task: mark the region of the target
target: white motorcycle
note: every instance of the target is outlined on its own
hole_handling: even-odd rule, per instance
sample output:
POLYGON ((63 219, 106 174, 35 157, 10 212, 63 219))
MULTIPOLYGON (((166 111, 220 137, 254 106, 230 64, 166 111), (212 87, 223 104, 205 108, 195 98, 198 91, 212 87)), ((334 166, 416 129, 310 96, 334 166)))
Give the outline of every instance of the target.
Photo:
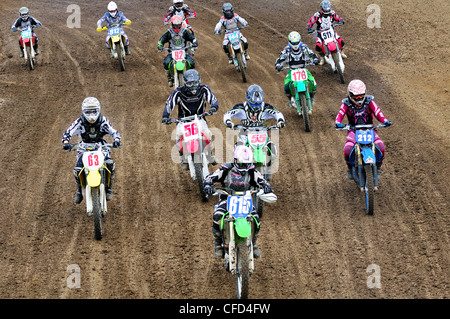
POLYGON ((322 40, 323 50, 325 62, 330 65, 333 72, 338 73, 340 82, 343 84, 345 83, 344 73, 345 67, 339 46, 339 44, 336 38, 336 34, 334 28, 343 24, 337 24, 333 25, 331 23, 327 24, 323 24, 319 31, 316 30, 311 32, 316 38, 318 33, 322 40))
POLYGON ((187 162, 192 180, 197 182, 202 200, 207 202, 207 197, 204 191, 203 184, 204 178, 210 174, 208 164, 209 166, 208 155, 209 155, 211 142, 205 134, 199 129, 201 128, 199 121, 206 116, 213 115, 210 113, 202 113, 204 114, 180 118, 170 118, 168 124, 175 123, 179 124, 181 123, 183 127, 183 135, 178 142, 180 154, 182 154, 182 164, 187 162))
POLYGON ((83 152, 82 159, 84 167, 79 176, 82 187, 83 198, 85 198, 87 214, 89 216, 93 216, 94 222, 94 231, 95 239, 101 240, 103 235, 102 226, 102 219, 107 213, 106 187, 110 182, 110 177, 111 173, 107 168, 105 164, 105 151, 104 149, 113 147, 113 144, 89 143, 80 143, 72 145, 71 151, 75 150, 83 152))

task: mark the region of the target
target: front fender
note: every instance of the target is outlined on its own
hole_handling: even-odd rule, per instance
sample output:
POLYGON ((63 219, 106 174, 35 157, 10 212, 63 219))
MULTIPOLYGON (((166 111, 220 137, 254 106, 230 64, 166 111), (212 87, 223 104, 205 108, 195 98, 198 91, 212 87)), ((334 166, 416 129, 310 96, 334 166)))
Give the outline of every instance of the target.
POLYGON ((297 92, 305 92, 307 89, 307 81, 296 81, 298 82, 294 82, 295 87, 296 85, 297 92))
POLYGON ((244 218, 236 218, 234 224, 237 235, 242 238, 246 238, 250 236, 252 231, 251 223, 246 219, 244 218))
POLYGON ((375 164, 376 162, 376 158, 374 152, 369 148, 362 148, 361 153, 362 158, 364 163, 367 164, 375 164))
POLYGON ((87 176, 86 179, 87 185, 89 185, 91 187, 97 187, 100 185, 101 181, 101 175, 99 171, 90 171, 87 176))

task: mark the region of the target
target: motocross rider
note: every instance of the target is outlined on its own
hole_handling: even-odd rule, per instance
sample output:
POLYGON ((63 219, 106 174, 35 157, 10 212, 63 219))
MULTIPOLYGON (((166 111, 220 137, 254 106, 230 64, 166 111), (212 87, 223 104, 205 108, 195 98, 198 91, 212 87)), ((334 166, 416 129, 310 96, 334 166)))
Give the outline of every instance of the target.
MULTIPOLYGON (((170 124, 169 117, 178 104, 178 118, 182 118, 192 116, 196 114, 200 115, 206 112, 206 101, 210 106, 210 113, 213 114, 217 113, 219 106, 217 98, 208 85, 201 84, 201 79, 198 71, 194 69, 185 71, 184 78, 185 85, 174 89, 174 90, 167 99, 163 113, 162 120, 162 124, 170 124)), ((207 154, 208 161, 212 165, 216 165, 217 161, 214 155, 212 139, 212 133, 209 129, 205 117, 199 120, 200 125, 199 130, 206 135, 210 142, 207 154)), ((176 130, 176 139, 177 145, 183 136, 183 123, 178 123, 176 130)), ((188 164, 184 159, 180 150, 181 168, 184 170, 188 170, 188 164)))
MULTIPOLYGON (((280 53, 278 58, 275 63, 275 67, 278 72, 283 69, 283 63, 287 63, 291 69, 302 68, 306 68, 306 64, 310 61, 317 65, 319 63, 319 59, 315 53, 305 44, 301 41, 301 36, 297 31, 292 31, 288 36, 288 45, 280 53)), ((317 89, 316 81, 310 72, 306 69, 308 76, 309 88, 311 100, 311 105, 314 105, 315 101, 315 96, 317 89)), ((289 70, 284 82, 284 92, 288 99, 290 107, 296 107, 292 103, 291 99, 292 97, 290 85, 292 81, 291 77, 291 73, 289 70)), ((307 112, 311 115, 311 109, 307 112)))
MULTIPOLYGON (((239 29, 238 22, 241 26, 246 27, 248 26, 248 22, 244 19, 234 12, 233 7, 230 3, 224 3, 222 7, 223 16, 222 16, 217 24, 216 24, 214 32, 215 34, 219 34, 222 27, 225 27, 225 34, 231 33, 239 29)), ((223 42, 223 51, 228 55, 229 64, 233 64, 233 61, 229 51, 228 46, 229 41, 227 36, 225 35, 223 42)), ((241 33, 240 35, 243 46, 245 57, 248 61, 250 58, 247 51, 248 49, 248 42, 246 38, 241 33)))
MULTIPOLYGON (((320 10, 313 15, 308 22, 307 27, 308 33, 312 33, 314 24, 317 24, 317 29, 318 31, 322 28, 328 29, 332 24, 334 20, 340 24, 344 24, 344 19, 337 15, 334 10, 331 9, 331 3, 327 0, 323 0, 320 5, 320 10)), ((317 34, 315 49, 320 55, 320 65, 324 65, 324 52, 322 43, 323 41, 319 32, 317 34)), ((343 39, 335 32, 335 37, 339 44, 339 50, 340 48, 342 58, 348 58, 343 51, 343 48, 345 44, 343 39)))
MULTIPOLYGON (((196 48, 198 46, 198 42, 194 35, 189 31, 182 26, 183 21, 180 16, 174 15, 171 19, 171 25, 169 29, 164 33, 158 42, 157 47, 160 52, 162 51, 165 43, 169 43, 169 49, 177 48, 186 47, 187 41, 191 43, 192 47, 196 48)), ((171 54, 169 50, 169 54, 164 58, 163 62, 163 66, 165 70, 168 80, 168 86, 172 87, 174 83, 172 74, 169 69, 169 64, 173 59, 171 54)), ((186 69, 195 69, 195 62, 191 55, 186 54, 186 59, 188 64, 186 69)))
MULTIPOLYGON (((347 89, 347 98, 343 99, 339 112, 335 120, 335 128, 342 128, 345 126, 341 123, 346 115, 350 125, 373 124, 373 117, 375 116, 378 121, 388 126, 392 124, 383 114, 378 106, 374 101, 374 96, 370 95, 366 95, 366 86, 363 81, 356 79, 350 82, 347 89)), ((344 156, 347 167, 347 178, 352 179, 352 169, 349 158, 352 148, 356 143, 354 130, 349 130, 347 136, 346 142, 344 146, 344 156)), ((381 168, 384 157, 385 150, 385 146, 384 144, 376 132, 375 133, 375 146, 380 150, 382 157, 377 163, 378 173, 381 174, 381 168)))
MULTIPOLYGON (((108 27, 121 23, 127 25, 131 24, 131 21, 125 17, 122 11, 118 11, 117 3, 111 1, 107 7, 108 12, 106 12, 102 18, 97 21, 97 31, 100 32, 102 31, 102 23, 105 22, 107 23, 108 27)), ((128 37, 122 29, 121 34, 124 36, 125 40, 124 46, 126 55, 130 55, 131 53, 129 49, 129 41, 128 37)), ((110 49, 109 43, 110 35, 108 34, 106 38, 106 45, 107 49, 110 49)))
MULTIPOLYGON (((19 13, 20 17, 16 19, 11 28, 12 31, 20 30, 28 26, 31 26, 32 32, 32 34, 35 40, 35 44, 33 47, 36 55, 40 55, 40 51, 38 47, 38 38, 36 34, 34 32, 34 28, 43 25, 38 20, 30 15, 29 14, 29 10, 27 7, 23 7, 19 9, 19 13)), ((24 53, 23 51, 24 49, 19 39, 20 55, 20 57, 24 57, 24 53)))
MULTIPOLYGON (((235 127, 231 119, 236 118, 240 120, 243 126, 249 127, 256 126, 260 126, 264 125, 265 121, 272 118, 276 119, 278 128, 281 128, 285 126, 285 120, 283 114, 279 111, 275 109, 275 107, 268 103, 264 102, 264 94, 263 89, 258 85, 254 84, 249 86, 246 92, 246 101, 237 104, 224 114, 223 119, 224 124, 229 128, 235 127)), ((267 145, 268 149, 268 156, 273 160, 277 155, 276 145, 270 140, 267 145)), ((243 130, 238 137, 237 145, 247 145, 247 135, 243 130)), ((270 160, 268 166, 272 164, 270 160)))
MULTIPOLYGON (((262 188, 265 194, 274 192, 270 185, 252 163, 253 159, 253 154, 251 149, 244 145, 237 145, 233 154, 233 163, 223 163, 220 168, 208 175, 204 180, 204 191, 210 197, 213 193, 213 185, 216 183, 221 183, 222 187, 227 187, 237 191, 245 191, 251 189, 249 187, 262 188)), ((220 195, 218 203, 214 210, 212 229, 215 254, 217 258, 224 258, 224 250, 222 246, 222 234, 220 228, 220 223, 223 215, 227 213, 227 197, 224 195, 220 195)), ((258 258, 262 255, 256 242, 260 229, 260 219, 255 210, 252 214, 256 223, 255 232, 253 238, 253 248, 254 258, 258 258)))
MULTIPOLYGON (((82 143, 96 143, 107 144, 103 137, 108 134, 111 135, 114 140, 113 147, 118 148, 121 144, 121 137, 119 132, 115 129, 113 127, 108 119, 101 114, 101 105, 97 98, 93 97, 86 97, 82 103, 82 115, 72 123, 62 136, 63 150, 70 151, 72 147, 69 143, 70 139, 75 135, 79 136, 82 140, 82 143)), ((82 158, 83 152, 78 150, 76 164, 73 172, 77 186, 77 190, 74 201, 77 205, 81 202, 83 198, 81 185, 79 176, 84 166, 83 165, 82 158)), ((111 158, 110 151, 109 149, 104 149, 105 155, 105 164, 110 173, 110 181, 109 185, 106 185, 106 199, 111 200, 113 195, 112 190, 113 183, 115 176, 115 164, 111 158)))
POLYGON ((189 25, 188 18, 195 19, 197 15, 195 11, 185 4, 183 0, 173 0, 173 4, 169 9, 167 13, 164 17, 163 19, 164 25, 165 25, 169 24, 172 17, 172 16, 177 15, 181 17, 184 22, 185 20, 186 26, 186 28, 192 32, 194 35, 194 31, 193 28, 189 25))

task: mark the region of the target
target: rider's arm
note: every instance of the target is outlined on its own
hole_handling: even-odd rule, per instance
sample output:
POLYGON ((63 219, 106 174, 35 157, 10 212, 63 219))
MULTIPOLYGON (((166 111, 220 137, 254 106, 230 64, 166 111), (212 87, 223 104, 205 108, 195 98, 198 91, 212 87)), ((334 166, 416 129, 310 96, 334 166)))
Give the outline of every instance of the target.
POLYGON ((248 22, 243 18, 240 16, 236 14, 235 13, 235 17, 239 23, 240 22, 244 27, 248 26, 248 22))
POLYGON ((268 188, 268 190, 272 191, 271 187, 268 181, 264 179, 263 175, 256 169, 252 169, 250 170, 249 171, 250 179, 250 183, 252 186, 256 186, 262 188, 268 188))
POLYGON ((63 134, 62 141, 62 143, 66 143, 69 142, 73 135, 79 135, 81 132, 81 128, 82 122, 81 118, 76 119, 63 134))
POLYGON ((339 23, 344 24, 344 19, 342 18, 333 11, 332 18, 335 21, 339 23))
POLYGON ((218 100, 215 95, 212 91, 210 87, 206 85, 202 85, 202 87, 206 90, 204 91, 203 91, 205 95, 204 95, 206 100, 210 106, 210 109, 215 109, 215 113, 219 109, 219 105, 218 100))
POLYGON ((344 103, 342 103, 340 107, 340 109, 337 116, 336 115, 335 123, 342 123, 348 110, 348 106, 344 103))
POLYGON ((198 46, 198 42, 196 38, 192 33, 193 32, 190 32, 186 30, 183 35, 183 37, 184 37, 186 41, 190 41, 191 42, 193 47, 197 47, 198 46))
POLYGON ((372 100, 368 105, 369 110, 371 111, 379 122, 384 123, 387 119, 381 111, 381 110, 376 103, 372 100))
POLYGON ((223 24, 223 22, 222 17, 219 22, 216 25, 214 31, 215 34, 218 34, 221 29, 221 28, 223 24))
POLYGON ((169 41, 171 37, 170 32, 168 31, 166 31, 163 35, 158 42, 157 47, 163 47, 165 43, 169 42, 169 41))
POLYGON ((224 114, 223 121, 225 125, 229 119, 231 122, 231 119, 236 118, 240 120, 244 120, 247 119, 247 116, 244 110, 243 109, 243 105, 244 104, 240 103, 231 108, 231 109, 224 114))
POLYGON ((311 31, 313 26, 317 22, 319 17, 319 13, 317 11, 310 19, 307 24, 307 27, 308 31, 311 31))
POLYGON ((285 121, 284 115, 273 106, 267 103, 265 103, 264 111, 261 118, 263 120, 267 120, 273 118, 274 118, 278 121, 277 122, 281 120, 284 121, 285 121))
POLYGON ((106 13, 104 16, 97 21, 97 28, 101 28, 102 23, 106 21, 106 13))
POLYGON ((195 11, 190 8, 190 7, 185 4, 183 9, 184 9, 186 17, 186 18, 190 18, 195 19, 197 15, 195 11))
POLYGON ((30 17, 30 24, 34 27, 40 26, 42 25, 40 21, 35 18, 31 16, 30 17))
POLYGON ((15 31, 18 27, 19 28, 21 24, 21 18, 18 18, 13 24, 11 28, 13 30, 11 31, 15 31))
POLYGON ((126 17, 123 13, 123 12, 120 11, 119 14, 121 18, 121 20, 124 24, 126 21, 129 21, 128 17, 127 19, 126 17))
POLYGON ((227 175, 229 171, 231 166, 224 164, 222 164, 217 170, 213 172, 206 176, 203 182, 203 186, 212 186, 218 182, 223 181, 227 175))
POLYGON ((101 130, 105 130, 113 139, 120 142, 121 138, 121 136, 119 132, 114 128, 108 119, 104 116, 103 117, 101 125, 101 130))
POLYGON ((175 89, 170 95, 167 100, 165 106, 163 113, 163 118, 168 118, 175 108, 177 104, 178 93, 179 91, 175 89))

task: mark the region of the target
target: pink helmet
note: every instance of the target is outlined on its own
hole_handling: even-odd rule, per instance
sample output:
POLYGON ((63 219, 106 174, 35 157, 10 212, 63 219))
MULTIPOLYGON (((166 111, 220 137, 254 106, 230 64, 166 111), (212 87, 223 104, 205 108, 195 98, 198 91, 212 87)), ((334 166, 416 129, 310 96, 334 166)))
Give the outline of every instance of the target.
POLYGON ((183 20, 180 16, 177 15, 173 15, 171 19, 171 25, 173 30, 177 33, 179 33, 180 29, 182 28, 183 20))
POLYGON ((348 96, 351 102, 357 106, 357 107, 361 107, 363 104, 365 99, 366 93, 366 85, 361 80, 355 79, 350 82, 347 89, 348 96))
POLYGON ((233 155, 234 161, 234 165, 237 170, 242 173, 247 172, 248 170, 251 166, 253 162, 253 154, 252 150, 248 147, 244 145, 237 145, 235 149, 233 155))

